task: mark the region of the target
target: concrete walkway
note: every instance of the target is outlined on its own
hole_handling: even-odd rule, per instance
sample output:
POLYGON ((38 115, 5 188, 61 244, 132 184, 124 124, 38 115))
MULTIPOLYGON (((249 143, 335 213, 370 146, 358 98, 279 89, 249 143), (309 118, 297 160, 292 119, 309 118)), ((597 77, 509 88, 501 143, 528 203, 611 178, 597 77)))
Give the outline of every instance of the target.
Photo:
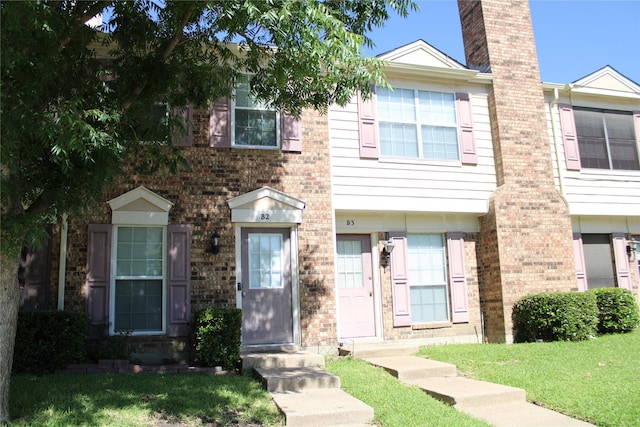
POLYGON ((521 389, 457 376, 456 366, 415 356, 367 357, 363 359, 375 366, 380 366, 405 383, 417 386, 430 395, 472 416, 483 420, 496 427, 578 427, 591 425, 526 401, 525 391, 521 389))
POLYGON ((281 353, 254 353, 243 355, 242 371, 253 369, 271 395, 277 407, 284 414, 287 426, 308 427, 342 426, 359 427, 371 426, 374 415, 372 408, 340 389, 340 378, 324 370, 325 362, 324 356, 310 353, 293 351, 281 353))
MULTIPOLYGON (((430 395, 472 416, 483 420, 496 427, 585 427, 589 424, 527 402, 524 390, 458 376, 454 365, 410 355, 418 349, 387 345, 365 351, 360 351, 357 356, 371 364, 383 368, 401 381, 418 387, 430 395)), ((287 426, 371 426, 374 415, 373 409, 340 389, 340 378, 324 370, 324 356, 315 354, 293 351, 282 353, 254 353, 243 355, 243 370, 253 369, 285 417, 287 426)))

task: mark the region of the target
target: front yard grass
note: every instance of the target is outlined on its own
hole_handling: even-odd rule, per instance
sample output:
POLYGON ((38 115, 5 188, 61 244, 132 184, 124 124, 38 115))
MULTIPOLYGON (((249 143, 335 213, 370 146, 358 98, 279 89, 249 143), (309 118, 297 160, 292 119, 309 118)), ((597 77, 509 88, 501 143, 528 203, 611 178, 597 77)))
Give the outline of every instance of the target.
POLYGON ((279 413, 268 394, 259 383, 244 376, 215 376, 203 374, 85 374, 81 375, 14 376, 11 383, 10 410, 14 426, 155 426, 176 426, 199 425, 222 426, 228 425, 241 426, 267 426, 284 425, 284 419, 279 413))
POLYGON ((526 389, 527 400, 600 426, 640 426, 640 330, 632 333, 602 336, 595 339, 578 342, 530 343, 525 344, 447 345, 429 347, 421 350, 419 354, 437 360, 455 364, 460 372, 465 372, 469 377, 526 389))

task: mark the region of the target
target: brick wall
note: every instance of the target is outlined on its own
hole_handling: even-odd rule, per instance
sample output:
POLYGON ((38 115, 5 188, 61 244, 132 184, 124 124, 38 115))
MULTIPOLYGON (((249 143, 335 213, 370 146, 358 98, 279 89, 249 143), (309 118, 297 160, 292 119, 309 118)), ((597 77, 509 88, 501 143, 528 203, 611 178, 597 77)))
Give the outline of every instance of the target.
POLYGON ((567 203, 554 186, 551 154, 549 150, 544 104, 528 2, 499 0, 458 0, 467 63, 472 67, 491 72, 494 80, 489 95, 489 102, 498 188, 490 199, 489 212, 481 221, 480 254, 483 276, 482 284, 487 333, 491 341, 510 341, 512 334, 511 307, 518 298, 530 292, 577 290, 570 219, 567 203))
MULTIPOLYGON (((300 309, 303 346, 314 345, 324 341, 336 342, 336 316, 333 265, 334 248, 327 118, 310 111, 304 112, 302 119, 303 153, 285 153, 278 150, 211 148, 208 143, 209 116, 207 111, 196 111, 194 115, 195 130, 193 146, 181 149, 191 168, 176 175, 158 174, 152 177, 145 177, 130 173, 114 184, 105 196, 103 202, 91 207, 85 216, 70 218, 69 225, 66 279, 65 308, 72 310, 85 310, 85 292, 84 287, 87 253, 87 225, 91 223, 111 223, 111 212, 107 201, 141 185, 175 204, 169 213, 169 222, 173 224, 190 224, 192 228, 191 262, 192 308, 196 309, 208 306, 236 307, 236 270, 234 229, 227 200, 264 186, 269 186, 306 202, 302 223, 299 227, 300 309), (206 253, 209 238, 216 228, 221 236, 221 249, 219 254, 206 253)), ((59 256, 59 237, 54 243, 54 260, 59 256)), ((53 270, 55 278, 57 284, 57 270, 53 270)))

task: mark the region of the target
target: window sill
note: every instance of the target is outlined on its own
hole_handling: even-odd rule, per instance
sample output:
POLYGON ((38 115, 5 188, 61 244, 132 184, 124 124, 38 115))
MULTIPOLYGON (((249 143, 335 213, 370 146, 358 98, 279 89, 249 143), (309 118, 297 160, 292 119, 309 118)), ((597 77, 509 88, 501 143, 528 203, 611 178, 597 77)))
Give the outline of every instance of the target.
POLYGON ((236 149, 258 150, 269 151, 276 151, 280 150, 280 146, 264 146, 242 145, 238 145, 232 144, 231 148, 236 149))
POLYGON ((448 321, 446 322, 422 323, 416 324, 412 324, 412 330, 438 329, 449 328, 453 327, 453 323, 448 321))
POLYGON ((378 163, 398 164, 421 165, 427 166, 446 167, 452 167, 459 168, 463 166, 460 160, 436 160, 413 158, 406 158, 384 157, 380 156, 378 159, 378 163))

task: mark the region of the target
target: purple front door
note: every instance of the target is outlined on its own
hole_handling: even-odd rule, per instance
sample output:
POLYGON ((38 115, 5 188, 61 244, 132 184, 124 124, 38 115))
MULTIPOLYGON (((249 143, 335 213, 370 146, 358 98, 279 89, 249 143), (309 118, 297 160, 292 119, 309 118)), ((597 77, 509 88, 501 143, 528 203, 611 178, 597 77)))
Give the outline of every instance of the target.
POLYGON ((242 243, 241 247, 242 289, 242 340, 245 345, 293 343, 293 327, 290 230, 285 228, 243 228, 241 233, 242 243))
POLYGON ((337 235, 337 285, 339 306, 340 332, 340 338, 368 337, 375 336, 375 329, 371 250, 370 237, 366 235, 337 235))

